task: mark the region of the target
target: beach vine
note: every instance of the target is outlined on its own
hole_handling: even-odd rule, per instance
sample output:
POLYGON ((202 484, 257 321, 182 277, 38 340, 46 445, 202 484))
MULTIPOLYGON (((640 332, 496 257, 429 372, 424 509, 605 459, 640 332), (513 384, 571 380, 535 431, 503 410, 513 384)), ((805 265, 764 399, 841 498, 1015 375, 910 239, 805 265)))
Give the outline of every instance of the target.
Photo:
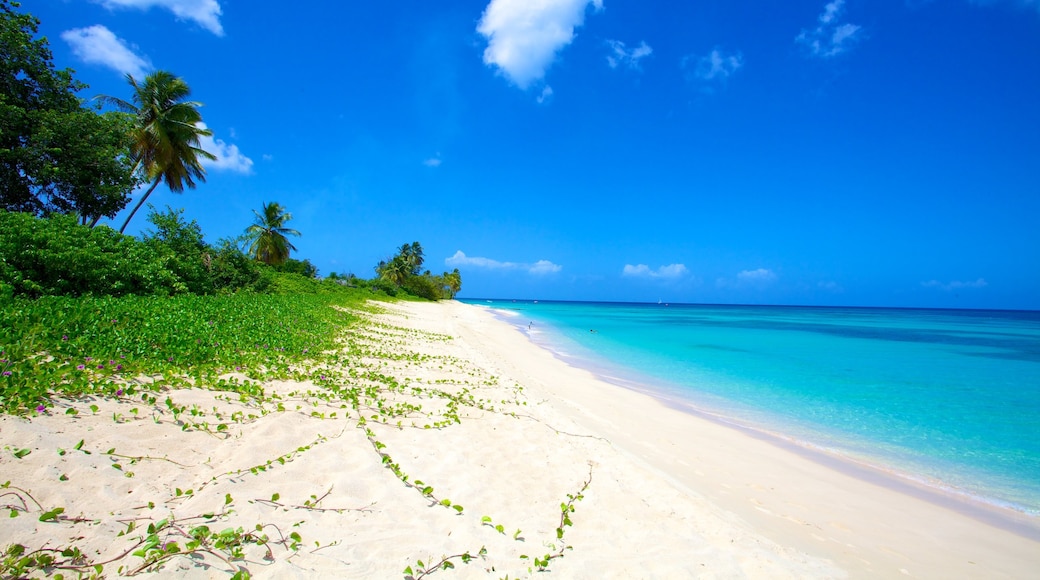
MULTIPOLYGON (((532 419, 515 411, 527 404, 522 385, 503 386, 499 379, 465 359, 423 351, 421 344, 451 344, 452 336, 401 327, 386 321, 383 308, 356 295, 344 293, 301 297, 250 295, 214 297, 44 299, 0 304, 0 362, 8 371, 0 381, 0 410, 29 419, 62 416, 71 421, 109 417, 115 425, 133 425, 143 421, 228 442, 245 437, 243 429, 277 415, 292 414, 309 420, 333 422, 333 435, 321 435, 281 451, 267 460, 198 479, 194 472, 212 467, 210 461, 119 449, 80 440, 59 445, 58 456, 101 462, 130 479, 146 464, 164 463, 195 481, 167 485, 168 497, 151 498, 130 510, 171 510, 164 518, 84 513, 75 506, 46 507, 39 504, 25 484, 7 482, 0 490, 0 505, 14 517, 35 511, 40 525, 91 526, 93 536, 122 522, 113 536, 131 541, 117 553, 103 556, 81 544, 84 534, 64 534, 69 540, 32 547, 20 540, 1 549, 0 577, 28 577, 72 573, 81 577, 137 574, 162 569, 174 559, 209 560, 235 578, 249 578, 251 566, 268 566, 278 558, 272 547, 283 547, 288 559, 300 551, 303 539, 296 529, 287 533, 273 524, 242 522, 228 493, 221 508, 180 518, 172 512, 214 497, 218 487, 245 477, 265 477, 318 446, 343 436, 353 427, 361 430, 377 461, 401 483, 428 500, 430 508, 445 509, 471 523, 462 504, 438 493, 434 485, 405 472, 379 433, 385 430, 443 430, 487 413, 532 419), (202 392, 210 392, 212 403, 200 403, 202 392), (505 391, 506 397, 484 394, 505 391)), ((280 510, 340 515, 371 512, 376 504, 330 505, 331 486, 300 501, 285 501, 280 493, 249 499, 249 504, 280 510)), ((521 556, 530 573, 548 570, 550 562, 573 548, 563 540, 575 507, 591 481, 591 474, 583 486, 561 503, 560 519, 545 555, 521 556)), ((420 578, 489 557, 486 546, 436 558, 412 560, 404 571, 405 577, 420 578)), ((523 533, 484 516, 479 524, 524 543, 523 533)), ((35 449, 11 444, 7 452, 16 460, 29 460, 35 449)), ((339 544, 339 540, 323 545, 315 541, 313 552, 339 544)))

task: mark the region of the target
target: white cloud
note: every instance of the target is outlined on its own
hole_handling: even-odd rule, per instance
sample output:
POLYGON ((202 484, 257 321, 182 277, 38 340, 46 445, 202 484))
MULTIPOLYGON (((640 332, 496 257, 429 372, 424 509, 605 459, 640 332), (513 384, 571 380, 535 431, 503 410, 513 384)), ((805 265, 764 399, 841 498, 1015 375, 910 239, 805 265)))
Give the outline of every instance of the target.
POLYGON ((218 36, 223 36, 224 32, 219 19, 222 13, 218 0, 93 0, 110 9, 117 8, 134 8, 146 10, 157 6, 171 11, 178 19, 193 21, 218 36))
POLYGON ((483 257, 470 257, 460 250, 452 256, 445 259, 445 264, 454 267, 465 267, 465 266, 495 270, 520 270, 536 275, 544 275, 561 271, 563 267, 548 260, 539 260, 534 263, 505 262, 483 257))
POLYGON ((777 280, 777 275, 771 270, 763 268, 759 268, 754 270, 746 270, 742 271, 737 274, 737 280, 741 282, 758 283, 767 283, 777 280))
POLYGON ((645 41, 641 41, 640 46, 628 50, 623 42, 615 40, 607 40, 606 43, 611 49, 611 53, 606 56, 607 63, 612 69, 622 65, 633 70, 640 70, 639 61, 653 53, 652 49, 645 41))
POLYGON ((562 266, 553 263, 547 260, 539 260, 529 267, 528 271, 533 274, 546 274, 558 272, 562 270, 562 266))
POLYGON ((682 64, 684 68, 695 62, 693 73, 694 77, 703 81, 723 81, 733 74, 743 66, 743 55, 739 52, 727 54, 717 47, 708 55, 701 57, 690 55, 683 58, 682 64))
POLYGON ((858 25, 838 22, 843 13, 844 0, 832 0, 818 17, 818 24, 814 29, 810 30, 803 29, 796 38, 796 42, 806 47, 812 56, 823 58, 830 58, 847 51, 856 42, 862 37, 862 28, 858 25))
MULTIPOLYGON (((229 171, 244 174, 252 174, 253 161, 241 153, 236 145, 227 143, 212 136, 202 136, 200 140, 200 148, 211 153, 216 156, 217 160, 201 159, 202 164, 208 169, 214 169, 220 171, 229 171)), ((207 128, 204 122, 196 125, 203 129, 207 128)))
POLYGON ((952 291, 962 289, 982 288, 988 286, 988 284, 985 279, 980 278, 974 281, 969 281, 965 282, 961 281, 952 281, 948 283, 943 283, 936 280, 931 280, 926 282, 922 282, 922 286, 930 288, 936 288, 945 291, 952 291))
POLYGON ((137 54, 121 39, 104 26, 100 25, 95 25, 90 27, 67 30, 61 34, 61 38, 69 44, 74 54, 83 61, 89 64, 99 64, 113 69, 123 74, 129 74, 139 79, 145 76, 152 66, 148 59, 137 54))
POLYGON ((543 78, 558 51, 572 42, 575 28, 582 25, 587 7, 591 4, 597 9, 602 9, 602 0, 492 0, 487 6, 476 30, 489 41, 483 56, 484 64, 496 67, 514 83, 522 89, 526 89, 530 84, 543 78))
POLYGON ((536 99, 539 104, 545 103, 553 94, 553 90, 550 86, 546 85, 543 89, 540 95, 536 99))
POLYGON ((684 264, 672 264, 665 266, 661 266, 656 269, 651 269, 647 264, 640 264, 636 265, 626 264, 621 272, 623 276, 672 279, 675 279, 689 272, 684 264))
POLYGON ((430 158, 423 161, 423 165, 433 168, 439 167, 442 163, 442 159, 434 157, 436 158, 430 158))

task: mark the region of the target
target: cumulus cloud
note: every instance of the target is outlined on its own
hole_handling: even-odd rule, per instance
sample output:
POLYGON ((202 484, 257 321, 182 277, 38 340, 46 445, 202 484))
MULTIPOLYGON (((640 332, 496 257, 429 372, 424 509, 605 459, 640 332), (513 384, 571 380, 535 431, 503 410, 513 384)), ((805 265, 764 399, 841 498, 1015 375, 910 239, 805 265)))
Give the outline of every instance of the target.
POLYGON ((222 12, 219 2, 215 0, 94 0, 107 8, 136 8, 142 10, 158 7, 169 10, 180 20, 186 20, 193 21, 207 30, 218 36, 223 36, 224 32, 220 20, 222 12))
POLYGON ((540 275, 555 273, 562 270, 562 266, 547 260, 539 260, 533 263, 504 262, 484 257, 468 256, 460 250, 452 256, 445 259, 445 264, 452 267, 470 267, 494 270, 510 270, 525 271, 531 274, 540 275))
POLYGON ((615 40, 609 40, 605 41, 612 51, 606 57, 608 65, 612 68, 617 68, 620 66, 630 69, 635 70, 640 70, 639 61, 653 53, 652 49, 645 41, 641 41, 640 45, 629 50, 623 42, 615 40))
POLYGON ((941 282, 937 280, 932 280, 925 282, 921 282, 922 286, 929 288, 936 288, 943 291, 951 291, 965 289, 981 288, 989 286, 985 279, 980 278, 974 281, 953 281, 946 283, 941 282))
POLYGON ((811 30, 803 29, 796 38, 796 42, 805 47, 813 57, 830 58, 847 51, 862 37, 862 28, 858 25, 840 22, 844 7, 844 0, 832 0, 818 17, 816 27, 811 30))
POLYGON ((626 264, 622 271, 622 276, 639 277, 658 279, 675 279, 689 272, 685 265, 676 263, 652 269, 647 264, 640 264, 636 265, 626 264))
POLYGON ((89 27, 68 30, 62 33, 61 37, 71 48, 74 54, 83 61, 89 64, 97 64, 108 67, 122 74, 129 74, 139 79, 145 76, 152 66, 148 59, 135 53, 126 43, 103 25, 95 25, 89 27))
POLYGON ((483 56, 484 64, 495 67, 522 90, 543 78, 558 51, 572 42, 575 28, 583 25, 586 9, 591 4, 597 9, 602 9, 602 0, 492 0, 487 6, 476 30, 487 39, 488 45, 483 56))
MULTIPOLYGON (((217 160, 201 159, 202 164, 208 169, 246 174, 252 174, 253 161, 241 153, 237 145, 229 144, 222 140, 211 136, 200 137, 200 148, 211 153, 216 156, 217 160)), ((203 129, 207 128, 204 122, 196 125, 203 129)))
POLYGON ((743 56, 739 51, 734 53, 726 53, 716 46, 708 55, 700 57, 689 55, 683 58, 682 63, 683 68, 692 68, 692 74, 695 78, 706 82, 723 81, 733 74, 743 66, 743 56))

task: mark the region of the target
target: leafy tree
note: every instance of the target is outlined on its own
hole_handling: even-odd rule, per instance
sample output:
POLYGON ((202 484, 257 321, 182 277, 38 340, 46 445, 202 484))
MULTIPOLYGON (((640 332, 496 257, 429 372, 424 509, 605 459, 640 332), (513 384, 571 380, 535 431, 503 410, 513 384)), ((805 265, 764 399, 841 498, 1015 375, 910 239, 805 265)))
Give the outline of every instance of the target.
POLYGON ((168 206, 164 213, 157 212, 153 206, 149 205, 150 210, 146 220, 156 228, 145 232, 142 241, 150 246, 156 253, 165 257, 167 261, 167 267, 177 275, 184 284, 188 292, 199 294, 207 294, 213 292, 213 282, 211 274, 212 257, 209 246, 204 242, 201 228, 195 220, 185 221, 183 217, 183 209, 175 210, 168 206))
POLYGON ((70 69, 55 70, 46 39, 34 39, 40 22, 34 16, 14 11, 20 4, 7 0, 0 0, 0 208, 42 215, 50 213, 78 213, 84 221, 113 216, 126 205, 131 191, 137 184, 130 156, 127 117, 116 113, 102 114, 85 106, 75 94, 87 86, 74 80, 70 69))
POLYGON ((249 254, 257 260, 270 265, 277 265, 285 263, 289 259, 290 251, 296 249, 289 241, 286 236, 301 236, 299 231, 285 227, 286 223, 292 219, 292 215, 276 202, 264 203, 262 213, 254 210, 256 217, 254 224, 249 226, 246 230, 246 234, 250 241, 249 254))
POLYGON ((308 260, 298 260, 289 258, 282 264, 274 266, 277 271, 298 274, 308 278, 316 278, 319 270, 308 260))
POLYGON ((197 181, 205 181, 205 172, 200 159, 216 159, 215 155, 200 148, 200 137, 211 136, 212 132, 201 127, 202 117, 198 110, 202 103, 187 100, 192 91, 184 80, 167 71, 156 71, 146 76, 142 84, 128 74, 127 79, 133 90, 131 102, 104 95, 100 99, 134 115, 131 149, 136 168, 140 168, 151 185, 135 206, 120 229, 120 234, 124 231, 132 218, 159 184, 164 181, 172 192, 179 193, 186 187, 194 189, 197 181))

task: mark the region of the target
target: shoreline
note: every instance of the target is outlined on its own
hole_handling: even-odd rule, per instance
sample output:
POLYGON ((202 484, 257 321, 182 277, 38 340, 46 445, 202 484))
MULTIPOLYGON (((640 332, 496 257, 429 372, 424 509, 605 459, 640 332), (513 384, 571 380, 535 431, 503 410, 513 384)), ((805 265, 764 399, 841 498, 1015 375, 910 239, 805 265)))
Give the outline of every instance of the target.
MULTIPOLYGON (((493 305, 469 304, 484 309, 525 336, 534 345, 548 351, 563 364, 589 372, 602 382, 653 398, 668 406, 722 426, 733 429, 797 453, 820 464, 960 512, 965 515, 1040 542, 1040 511, 1005 500, 972 492, 927 475, 886 463, 884 457, 860 456, 792 435, 784 430, 784 424, 758 423, 733 416, 741 407, 711 406, 715 395, 704 395, 703 402, 684 396, 683 388, 598 357, 597 353, 578 343, 570 345, 576 352, 549 338, 544 331, 529 332, 523 324, 512 322, 521 315, 516 311, 493 305)), ((561 336, 556 339, 571 340, 561 336)))
MULTIPOLYGON (((611 398, 622 393, 627 406, 653 411, 654 406, 688 417, 690 431, 708 431, 738 449, 754 449, 772 467, 782 467, 785 472, 815 473, 814 481, 785 481, 786 491, 775 505, 792 506, 814 497, 791 488, 818 488, 820 480, 826 484, 827 506, 816 518, 869 516, 870 540, 880 548, 886 540, 903 535, 907 541, 898 545, 950 543, 948 547, 925 558, 929 571, 917 570, 928 577, 942 577, 935 571, 945 569, 954 576, 963 576, 969 569, 949 566, 951 557, 985 547, 992 562, 1010 563, 1014 548, 1003 554, 982 529, 1003 535, 1009 544, 1018 544, 1019 569, 1008 577, 1021 576, 1040 564, 1040 526, 1034 517, 981 502, 970 501, 872 466, 800 445, 784 437, 731 422, 694 407, 659 396, 651 390, 619 384, 593 369, 570 366, 568 359, 532 341, 519 327, 495 315, 488 306, 468 305, 484 311, 529 345, 542 350, 556 363, 567 367, 575 374, 585 373, 604 390, 597 395, 611 398), (910 513, 920 520, 934 522, 915 530, 910 513), (887 513, 889 522, 872 512, 876 507, 887 513), (974 538, 975 542, 964 542, 964 538, 974 538)), ((697 456, 697 449, 680 441, 683 419, 673 417, 679 425, 668 424, 675 436, 665 439, 672 451, 646 452, 638 437, 615 433, 640 450, 640 456, 664 474, 716 501, 777 541, 793 540, 796 548, 811 550, 820 539, 777 524, 776 519, 811 521, 762 506, 749 492, 744 499, 752 505, 733 500, 733 492, 709 491, 697 484, 704 478, 685 461, 667 455, 682 450, 697 456)), ((746 487, 756 487, 748 482, 761 470, 743 462, 740 478, 746 487)), ((850 555, 839 549, 822 553, 840 564, 851 565, 850 555)), ((583 393, 579 405, 595 405, 593 393, 583 393)), ((718 468, 725 469, 727 461, 716 456, 718 468)), ((799 514, 808 514, 814 511, 802 505, 799 514)), ((863 544, 861 540, 846 542, 848 546, 863 544)), ((890 546, 880 553, 899 551, 890 546)), ((601 404, 597 411, 608 411, 601 404)), ((848 534, 850 541, 858 534, 848 534)))
POLYGON ((602 381, 589 371, 570 366, 485 309, 455 302, 425 303, 381 303, 365 323, 345 328, 337 349, 313 365, 266 377, 247 390, 257 396, 236 396, 216 385, 170 387, 161 391, 55 400, 45 411, 28 417, 0 416, 5 453, 0 455, 12 516, 0 531, 0 550, 17 543, 32 551, 74 547, 84 555, 83 569, 104 561, 106 575, 138 570, 145 577, 203 578, 246 570, 255 578, 404 578, 424 576, 431 566, 448 578, 743 578, 1022 578, 1040 569, 1040 543, 940 506, 840 472, 766 440, 678 409, 650 396, 602 381), (194 526, 206 526, 205 534, 241 534, 243 554, 235 556, 207 543, 209 552, 166 552, 169 545, 186 547, 194 526), (141 545, 151 546, 149 560, 134 553, 141 545))

